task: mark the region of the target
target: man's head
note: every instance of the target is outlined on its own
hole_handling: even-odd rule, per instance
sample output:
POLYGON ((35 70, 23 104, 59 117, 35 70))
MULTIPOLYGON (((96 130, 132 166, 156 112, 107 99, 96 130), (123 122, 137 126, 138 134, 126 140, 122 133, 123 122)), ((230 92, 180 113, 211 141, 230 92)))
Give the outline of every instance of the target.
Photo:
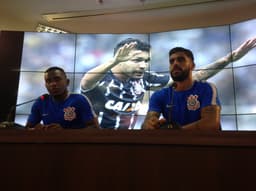
POLYGON ((115 68, 115 72, 117 73, 125 80, 130 78, 139 79, 143 77, 144 73, 147 69, 149 64, 150 56, 150 46, 149 44, 138 39, 130 38, 124 40, 117 44, 116 48, 114 50, 114 54, 115 56, 119 55, 119 63, 115 68), (122 47, 122 51, 120 53, 120 51, 122 47))
POLYGON ((50 67, 44 72, 45 86, 47 89, 50 95, 56 96, 60 96, 64 94, 67 94, 67 88, 69 84, 69 80, 66 75, 65 71, 61 68, 57 67, 50 67))
POLYGON ((175 47, 169 51, 169 55, 170 73, 174 81, 183 81, 192 76, 192 72, 195 66, 193 53, 192 52, 191 50, 181 47, 175 47))

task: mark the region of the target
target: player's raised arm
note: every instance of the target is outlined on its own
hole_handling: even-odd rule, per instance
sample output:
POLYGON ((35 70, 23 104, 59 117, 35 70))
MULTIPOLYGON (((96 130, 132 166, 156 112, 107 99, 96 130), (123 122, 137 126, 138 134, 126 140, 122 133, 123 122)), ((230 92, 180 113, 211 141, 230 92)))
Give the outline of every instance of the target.
POLYGON ((105 63, 98 66, 92 69, 85 74, 81 80, 81 82, 80 84, 82 89, 85 90, 91 89, 95 87, 98 82, 105 76, 106 72, 110 70, 115 66, 121 62, 123 62, 129 60, 133 57, 140 52, 140 50, 134 51, 132 51, 136 45, 136 42, 130 42, 132 43, 125 44, 117 50, 113 58, 105 63))
POLYGON ((240 59, 244 56, 252 49, 256 46, 256 37, 255 37, 246 41, 242 44, 236 49, 229 54, 208 65, 204 68, 200 70, 195 72, 193 75, 193 79, 202 80, 206 80, 222 70, 223 68, 229 64, 229 63, 234 62, 240 59))

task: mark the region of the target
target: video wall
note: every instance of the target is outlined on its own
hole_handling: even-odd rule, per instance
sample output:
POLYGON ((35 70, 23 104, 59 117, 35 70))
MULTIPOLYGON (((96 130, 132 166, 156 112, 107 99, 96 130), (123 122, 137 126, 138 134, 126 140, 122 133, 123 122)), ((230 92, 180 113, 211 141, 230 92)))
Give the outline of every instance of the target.
MULTIPOLYGON (((216 84, 222 106, 221 115, 222 130, 256 130, 256 103, 255 99, 256 95, 255 81, 256 65, 256 47, 245 47, 248 45, 244 43, 251 39, 256 38, 256 31, 252 30, 256 25, 256 19, 252 19, 234 24, 228 25, 210 27, 145 34, 63 34, 47 33, 25 32, 17 100, 17 104, 23 103, 34 99, 43 94, 47 93, 44 83, 43 73, 49 66, 58 66, 63 68, 68 74, 70 80, 69 91, 77 93, 81 93, 81 89, 80 84, 82 77, 96 67, 106 63, 113 58, 115 48, 118 43, 128 38, 135 38, 147 43, 151 46, 149 65, 146 71, 160 77, 169 76, 169 61, 168 52, 172 47, 181 46, 192 50, 194 54, 196 67, 194 73, 205 71, 211 73, 214 68, 217 73, 208 77, 207 80, 216 84), (237 60, 235 56, 228 62, 222 62, 227 56, 240 50, 242 43, 244 48, 241 58, 237 60)), ((139 83, 135 83, 132 91, 140 91, 141 100, 131 103, 113 100, 112 107, 103 106, 102 110, 107 109, 112 110, 118 122, 123 117, 131 122, 127 128, 132 129, 139 129, 147 111, 148 103, 148 99, 154 90, 150 88, 145 90, 139 83), (132 112, 128 108, 132 107, 132 112)), ((25 124, 33 102, 21 105, 16 108, 16 113, 15 122, 25 124)), ((95 107, 105 96, 89 98, 95 107)), ((97 109, 100 122, 101 112, 97 109)), ((117 122, 113 128, 119 129, 117 122)))

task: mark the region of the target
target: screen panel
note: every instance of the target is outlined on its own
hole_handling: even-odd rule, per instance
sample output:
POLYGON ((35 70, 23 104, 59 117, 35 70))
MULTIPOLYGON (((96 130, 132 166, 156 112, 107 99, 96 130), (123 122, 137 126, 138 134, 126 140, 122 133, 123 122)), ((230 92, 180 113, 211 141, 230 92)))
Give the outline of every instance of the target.
POLYGON ((158 33, 154 33, 150 35, 150 43, 152 46, 152 62, 151 69, 157 71, 169 71, 169 60, 168 53, 170 49, 178 46, 185 47, 192 50, 194 54, 195 59, 196 69, 202 68, 225 55, 230 52, 230 47, 229 26, 219 26, 215 27, 182 30, 158 33))
POLYGON ((44 71, 49 67, 55 65, 64 68, 68 72, 74 72, 75 46, 75 42, 76 34, 67 34, 45 33, 29 32, 25 32, 23 49, 21 67, 21 71, 44 71))
POLYGON ((224 131, 236 131, 238 130, 237 125, 237 116, 235 115, 230 115, 222 114, 221 119, 221 129, 224 131))
MULTIPOLYGON (((256 19, 252 19, 247 21, 237 23, 230 26, 231 30, 231 34, 232 50, 234 50, 242 44, 248 40, 256 37, 256 32, 254 29, 256 25, 256 19)), ((255 48, 251 50, 245 56, 233 63, 233 66, 236 67, 242 67, 248 65, 255 65, 255 58, 256 50, 255 48)))
MULTIPOLYGON (((234 72, 234 87, 236 100, 235 98, 236 111, 238 124, 238 130, 256 130, 255 124, 256 112, 256 104, 254 99, 256 95, 255 90, 256 90, 255 85, 256 59, 255 58, 256 52, 256 48, 254 48, 247 53, 247 54, 237 61, 233 62, 234 72)), ((256 37, 256 31, 252 30, 256 25, 256 19, 246 21, 237 23, 231 25, 231 34, 232 50, 234 50, 238 47, 243 43, 247 41, 256 37)))
POLYGON ((239 114, 238 116, 237 114, 238 127, 238 131, 255 131, 256 118, 255 114, 249 115, 245 115, 239 114))
POLYGON ((81 73, 85 73, 91 69, 106 62, 112 58, 114 53, 114 49, 118 43, 128 38, 136 38, 149 43, 149 35, 147 34, 78 34, 77 37, 76 50, 75 71, 81 73))

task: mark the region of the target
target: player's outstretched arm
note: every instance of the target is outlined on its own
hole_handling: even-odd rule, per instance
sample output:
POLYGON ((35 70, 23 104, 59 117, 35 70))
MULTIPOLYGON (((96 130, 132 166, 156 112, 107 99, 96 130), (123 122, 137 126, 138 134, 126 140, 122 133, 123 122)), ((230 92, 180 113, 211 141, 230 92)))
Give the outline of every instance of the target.
POLYGON ((123 62, 129 60, 137 54, 138 54, 139 50, 137 51, 130 51, 133 50, 136 44, 136 42, 131 42, 133 43, 126 44, 118 49, 113 58, 105 63, 102 64, 92 69, 85 74, 82 78, 80 84, 82 89, 84 90, 88 90, 94 88, 101 79, 105 76, 106 72, 121 62, 123 62))
POLYGON ((229 54, 208 65, 204 68, 198 71, 197 71, 193 74, 193 78, 199 80, 206 80, 222 70, 223 68, 229 64, 229 63, 234 62, 240 59, 244 56, 252 49, 255 47, 256 47, 256 37, 255 37, 246 41, 242 44, 236 49, 229 54))

